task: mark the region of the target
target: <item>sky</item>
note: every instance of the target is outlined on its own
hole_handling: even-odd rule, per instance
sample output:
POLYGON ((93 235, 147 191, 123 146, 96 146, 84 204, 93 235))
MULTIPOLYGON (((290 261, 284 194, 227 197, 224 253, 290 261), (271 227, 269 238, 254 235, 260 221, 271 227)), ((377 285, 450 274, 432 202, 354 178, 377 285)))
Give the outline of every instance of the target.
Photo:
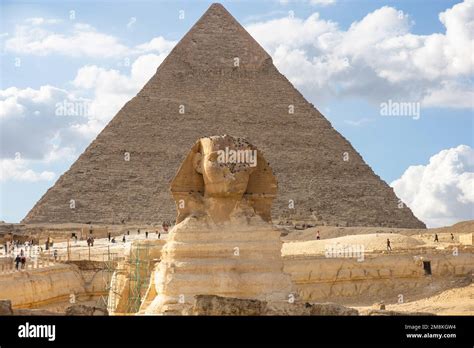
MULTIPOLYGON (((474 1, 420 1, 311 0, 289 1, 268 0, 264 1, 221 1, 227 9, 271 55, 276 66, 355 148, 378 176, 394 188, 396 195, 411 208, 415 215, 430 227, 443 226, 474 218, 474 132, 473 123, 474 1)), ((212 3, 208 1, 0 1, 0 221, 19 222, 39 199, 70 166, 123 105, 139 91, 174 46, 212 3)))

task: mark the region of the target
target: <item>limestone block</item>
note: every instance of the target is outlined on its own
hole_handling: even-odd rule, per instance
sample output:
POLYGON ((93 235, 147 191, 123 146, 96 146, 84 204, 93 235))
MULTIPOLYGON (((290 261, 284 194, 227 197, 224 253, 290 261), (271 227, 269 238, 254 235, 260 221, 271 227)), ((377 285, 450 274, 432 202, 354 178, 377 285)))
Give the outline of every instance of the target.
POLYGON ((12 306, 11 300, 0 300, 0 315, 13 315, 12 306))

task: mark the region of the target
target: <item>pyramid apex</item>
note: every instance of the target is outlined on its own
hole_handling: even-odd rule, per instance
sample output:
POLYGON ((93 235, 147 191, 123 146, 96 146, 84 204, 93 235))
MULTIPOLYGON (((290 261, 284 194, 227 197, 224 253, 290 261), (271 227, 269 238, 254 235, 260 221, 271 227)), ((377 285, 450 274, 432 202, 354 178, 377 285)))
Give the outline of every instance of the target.
POLYGON ((170 61, 174 62, 169 70, 176 71, 190 70, 195 71, 226 71, 236 70, 236 63, 240 70, 254 70, 266 69, 271 58, 267 53, 221 3, 213 3, 194 25, 177 45, 161 66, 160 70, 166 70, 170 61), (180 64, 179 68, 174 64, 180 64))
POLYGON ((230 14, 224 6, 220 3, 215 2, 217 3, 212 3, 207 10, 203 15, 203 17, 209 12, 218 12, 230 14))

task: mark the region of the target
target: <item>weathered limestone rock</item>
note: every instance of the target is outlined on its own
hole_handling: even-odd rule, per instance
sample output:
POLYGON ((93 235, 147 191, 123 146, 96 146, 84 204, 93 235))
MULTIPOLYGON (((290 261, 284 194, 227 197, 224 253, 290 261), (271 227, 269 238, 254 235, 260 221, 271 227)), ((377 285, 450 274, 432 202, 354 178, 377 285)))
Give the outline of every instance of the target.
POLYGON ((473 245, 473 233, 469 233, 465 234, 459 235, 459 242, 463 245, 473 245))
POLYGON ((20 308, 29 308, 41 306, 61 301, 69 301, 71 295, 79 296, 86 293, 86 285, 82 276, 77 266, 72 265, 56 264, 57 265, 38 269, 21 271, 8 274, 0 274, 0 297, 9 299, 15 309, 20 308))
POLYGON ((397 311, 385 310, 379 309, 381 310, 372 309, 367 312, 368 317, 369 316, 434 316, 437 315, 432 313, 426 312, 401 312, 397 311))
MULTIPOLYGON (((110 289, 108 299, 108 308, 110 315, 133 313, 137 311, 136 305, 129 302, 130 293, 130 289, 136 288, 137 284, 137 274, 140 279, 150 278, 152 282, 154 277, 149 277, 155 267, 155 263, 160 261, 161 255, 161 251, 165 241, 163 240, 142 240, 138 241, 133 241, 129 247, 124 253, 124 257, 117 264, 109 285, 110 289), (137 260, 140 263, 137 265, 137 260)), ((143 294, 145 298, 155 298, 154 286, 149 286, 147 294, 143 294)), ((150 303, 143 303, 143 306, 147 306, 150 303)))
POLYGON ((269 224, 271 203, 276 193, 277 185, 270 168, 260 152, 254 147, 242 139, 228 136, 218 136, 201 139, 194 145, 171 184, 171 188, 178 210, 177 224, 171 231, 167 241, 162 250, 162 257, 151 282, 155 289, 149 291, 144 303, 150 305, 141 307, 141 312, 148 314, 181 314, 192 307, 195 295, 213 295, 265 301, 285 301, 291 293, 291 284, 290 277, 283 273, 280 233, 269 224), (227 153, 234 151, 250 151, 242 153, 252 154, 254 161, 248 156, 249 161, 235 163, 229 158, 224 159, 220 157, 223 151, 227 153))
POLYGON ((220 316, 231 315, 258 316, 265 315, 267 310, 267 303, 264 301, 244 299, 229 298, 211 295, 199 295, 195 297, 195 302, 192 311, 193 315, 213 315, 220 316))
POLYGON ((195 297, 194 305, 190 314, 197 315, 214 315, 218 316, 233 315, 255 316, 270 315, 300 315, 308 316, 312 315, 323 316, 350 316, 359 315, 358 310, 333 303, 293 303, 285 302, 269 304, 264 301, 244 299, 230 298, 211 295, 200 295, 195 297))
POLYGON ((386 255, 367 255, 362 263, 356 258, 329 258, 319 255, 285 254, 284 259, 284 272, 291 275, 292 280, 297 298, 304 301, 338 301, 349 298, 362 300, 374 297, 378 300, 386 298, 395 298, 411 289, 423 289, 436 281, 448 278, 459 278, 470 277, 474 269, 474 260, 471 252, 462 252, 455 256, 450 252, 418 255, 415 250, 407 253, 386 255), (430 261, 432 276, 427 276, 423 268, 423 261, 430 261))
POLYGON ((103 308, 99 307, 82 305, 72 305, 67 308, 65 314, 68 316, 107 316, 108 314, 107 310, 103 308))
POLYGON ((181 149, 186 148, 196 139, 212 134, 231 133, 248 139, 266 153, 280 184, 280 194, 274 205, 272 213, 274 218, 296 215, 323 224, 358 226, 386 226, 416 228, 425 228, 424 224, 415 217, 409 208, 398 209, 399 202, 392 188, 379 178, 365 162, 363 158, 314 106, 307 101, 275 67, 270 56, 220 4, 213 4, 176 46, 141 91, 125 105, 78 159, 58 180, 35 205, 24 219, 23 223, 60 223, 64 222, 117 224, 126 223, 159 223, 173 219, 174 209, 168 185, 183 159, 181 149), (288 209, 289 199, 295 201, 295 209, 288 209), (75 201, 75 209, 70 208, 70 200, 75 201), (123 159, 128 153, 129 161, 123 159))
POLYGON ((11 301, 9 300, 0 300, 0 315, 11 315, 13 314, 11 301))

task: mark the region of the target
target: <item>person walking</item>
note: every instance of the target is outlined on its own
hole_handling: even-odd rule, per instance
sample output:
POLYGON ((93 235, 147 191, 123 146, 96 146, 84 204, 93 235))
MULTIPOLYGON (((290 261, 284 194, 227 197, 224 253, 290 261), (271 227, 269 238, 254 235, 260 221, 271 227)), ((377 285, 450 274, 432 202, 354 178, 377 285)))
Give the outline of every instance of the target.
POLYGON ((146 240, 148 237, 148 231, 145 232, 146 240))
POLYGON ((454 243, 454 236, 452 232, 451 235, 451 239, 454 243))
POLYGON ((122 239, 123 243, 127 242, 126 241, 126 239, 125 234, 122 239))
POLYGON ((438 236, 439 235, 435 234, 434 242, 439 242, 438 236))
POLYGON ((320 240, 320 233, 321 232, 317 231, 316 239, 319 240, 320 240))
POLYGON ((21 261, 20 255, 18 253, 15 259, 15 265, 17 271, 19 269, 19 265, 21 261))
POLYGON ((392 251, 391 244, 390 240, 387 238, 387 251, 392 251))
POLYGON ((108 232, 108 240, 110 243, 111 239, 111 234, 112 233, 108 232))

